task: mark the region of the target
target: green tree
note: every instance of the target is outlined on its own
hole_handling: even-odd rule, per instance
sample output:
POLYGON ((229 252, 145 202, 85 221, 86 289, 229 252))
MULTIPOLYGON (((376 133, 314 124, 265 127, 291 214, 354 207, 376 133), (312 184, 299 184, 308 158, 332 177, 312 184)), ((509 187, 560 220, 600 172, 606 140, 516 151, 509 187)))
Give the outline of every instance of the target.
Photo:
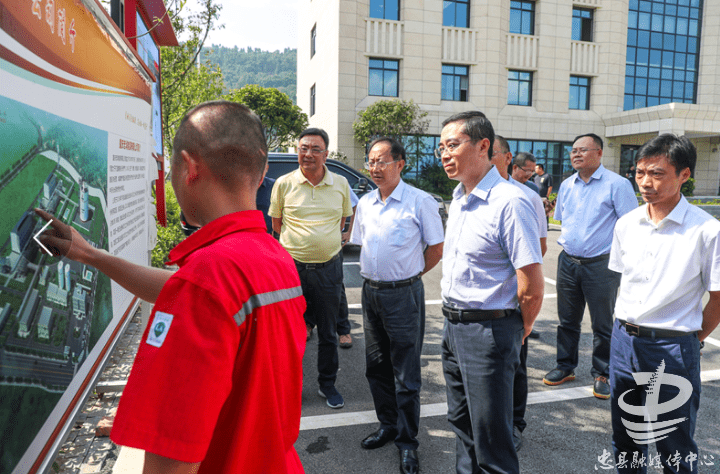
POLYGON ((172 154, 172 142, 179 122, 189 109, 203 102, 221 98, 223 91, 223 76, 217 65, 213 65, 205 58, 206 53, 201 55, 206 38, 211 30, 223 27, 215 25, 222 7, 214 3, 214 0, 200 0, 200 13, 187 13, 183 11, 188 0, 182 0, 177 11, 173 13, 172 24, 177 36, 189 38, 177 47, 161 47, 161 60, 163 133, 166 153, 172 154))
POLYGON ((371 105, 363 111, 358 113, 358 117, 353 124, 354 137, 357 142, 365 147, 373 139, 382 136, 392 137, 402 142, 402 137, 408 135, 420 135, 425 133, 430 122, 424 118, 429 114, 423 110, 411 100, 408 102, 397 99, 392 100, 380 100, 371 105))
POLYGON ((185 238, 180 221, 180 207, 169 180, 165 185, 167 227, 157 226, 157 243, 151 254, 151 266, 159 268, 164 268, 164 263, 167 261, 169 252, 185 238))
POLYGON ((264 125, 268 149, 273 150, 291 144, 308 125, 308 117, 298 106, 294 104, 287 94, 281 92, 275 88, 265 88, 253 83, 231 91, 225 95, 226 99, 246 105, 258 115, 264 125))

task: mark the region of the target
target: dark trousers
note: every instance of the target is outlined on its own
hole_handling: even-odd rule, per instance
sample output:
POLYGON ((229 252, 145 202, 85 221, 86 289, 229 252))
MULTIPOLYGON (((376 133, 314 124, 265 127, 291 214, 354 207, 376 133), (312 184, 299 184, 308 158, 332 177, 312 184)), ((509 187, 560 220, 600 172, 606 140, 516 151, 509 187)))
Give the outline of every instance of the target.
POLYGON ((521 347, 520 352, 520 361, 514 377, 513 390, 513 425, 518 427, 522 433, 527 425, 524 417, 526 410, 528 393, 527 372, 527 362, 529 337, 521 347))
POLYGON ((446 383, 449 422, 456 435, 456 473, 461 474, 517 474, 519 470, 518 458, 513 443, 513 382, 518 365, 523 332, 523 325, 519 310, 504 318, 480 322, 454 322, 446 320, 441 348, 443 369, 446 383))
POLYGON ((676 473, 697 473, 699 456, 697 446, 693 438, 695 429, 701 389, 700 378, 700 346, 696 335, 667 338, 632 337, 616 320, 612 334, 612 349, 610 363, 611 409, 613 434, 612 439, 616 467, 621 474, 647 473, 647 467, 632 463, 636 452, 638 458, 648 458, 648 444, 637 444, 628 432, 627 422, 637 424, 631 429, 637 438, 641 438, 643 432, 648 433, 648 420, 642 414, 643 407, 657 419, 652 420, 655 435, 648 439, 663 438, 655 443, 665 474, 676 473), (637 384, 633 373, 646 373, 646 385, 637 384), (653 376, 658 380, 654 385, 659 394, 657 401, 649 394, 653 389, 650 383, 653 376), (622 408, 619 401, 630 406, 630 410, 639 412, 634 415, 622 408), (672 401, 681 404, 669 412, 662 408, 672 408, 672 401), (676 386, 677 380, 667 374, 677 375, 681 386, 676 386), (620 466, 622 452, 625 460, 624 468, 620 466), (693 455, 698 456, 690 466, 690 461, 693 455), (671 423, 663 429, 662 422, 671 423), (664 369, 658 369, 664 361, 664 369), (657 406, 664 403, 665 407, 657 406))
POLYGON ((366 351, 366 373, 378 418, 382 428, 397 429, 398 434, 394 442, 398 448, 416 450, 418 446, 417 436, 420 416, 421 356, 425 325, 424 287, 421 280, 417 280, 412 285, 400 288, 374 289, 364 282, 362 293, 362 302, 366 351))
POLYGON ((593 377, 608 376, 609 370, 610 342, 614 309, 621 277, 621 274, 608 269, 608 259, 586 264, 577 264, 563 250, 558 258, 557 281, 557 299, 558 315, 560 323, 557 330, 557 367, 563 370, 574 370, 578 364, 578 355, 582 321, 586 303, 590 312, 593 335, 592 368, 591 372, 593 377))
POLYGON ((325 388, 334 386, 337 377, 338 359, 336 324, 336 319, 339 312, 342 288, 342 259, 339 258, 322 268, 308 267, 301 263, 296 263, 307 307, 304 315, 306 324, 318 327, 318 380, 319 386, 325 388))
POLYGON ((340 303, 339 314, 337 320, 337 335, 346 335, 350 334, 351 326, 349 320, 349 310, 344 283, 342 283, 341 299, 340 303))

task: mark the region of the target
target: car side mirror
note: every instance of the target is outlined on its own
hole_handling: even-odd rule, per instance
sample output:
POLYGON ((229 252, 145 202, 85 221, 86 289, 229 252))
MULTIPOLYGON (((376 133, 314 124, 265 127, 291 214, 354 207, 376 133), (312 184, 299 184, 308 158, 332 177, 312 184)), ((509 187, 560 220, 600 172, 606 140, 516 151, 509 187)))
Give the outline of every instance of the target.
POLYGON ((360 178, 358 181, 358 191, 362 193, 364 193, 368 191, 369 185, 368 180, 365 178, 360 178))

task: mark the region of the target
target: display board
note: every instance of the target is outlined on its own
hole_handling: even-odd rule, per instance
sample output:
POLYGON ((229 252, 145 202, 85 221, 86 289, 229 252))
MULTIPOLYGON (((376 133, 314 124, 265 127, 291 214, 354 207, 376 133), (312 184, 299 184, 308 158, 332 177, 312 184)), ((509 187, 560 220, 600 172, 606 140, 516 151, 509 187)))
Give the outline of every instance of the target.
POLYGON ((73 227, 96 247, 138 263, 147 264, 149 239, 148 222, 153 213, 148 185, 157 176, 152 139, 152 78, 110 22, 104 10, 91 0, 0 0, 0 219, 0 416, 0 473, 40 472, 66 425, 72 422, 71 414, 101 367, 99 360, 104 357, 135 299, 93 268, 65 259, 54 258, 41 250, 34 237, 45 225, 32 211, 39 206, 73 227))

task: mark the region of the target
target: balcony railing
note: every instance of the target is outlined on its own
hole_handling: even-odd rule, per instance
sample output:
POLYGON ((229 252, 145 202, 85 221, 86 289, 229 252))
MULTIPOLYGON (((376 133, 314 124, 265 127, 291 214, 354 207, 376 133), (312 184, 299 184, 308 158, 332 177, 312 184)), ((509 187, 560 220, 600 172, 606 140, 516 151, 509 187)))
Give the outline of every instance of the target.
POLYGON ((402 56, 402 45, 403 23, 399 21, 394 21, 371 18, 366 19, 366 53, 370 55, 389 56, 402 56))
POLYGON ((507 67, 511 68, 532 69, 537 69, 539 44, 539 37, 530 35, 512 34, 507 34, 507 67))
POLYGON ((577 41, 571 41, 571 74, 592 75, 599 75, 599 51, 600 47, 597 43, 577 41))
POLYGON ((442 61, 459 62, 467 64, 476 62, 476 45, 477 31, 466 28, 443 27, 442 32, 442 61))

